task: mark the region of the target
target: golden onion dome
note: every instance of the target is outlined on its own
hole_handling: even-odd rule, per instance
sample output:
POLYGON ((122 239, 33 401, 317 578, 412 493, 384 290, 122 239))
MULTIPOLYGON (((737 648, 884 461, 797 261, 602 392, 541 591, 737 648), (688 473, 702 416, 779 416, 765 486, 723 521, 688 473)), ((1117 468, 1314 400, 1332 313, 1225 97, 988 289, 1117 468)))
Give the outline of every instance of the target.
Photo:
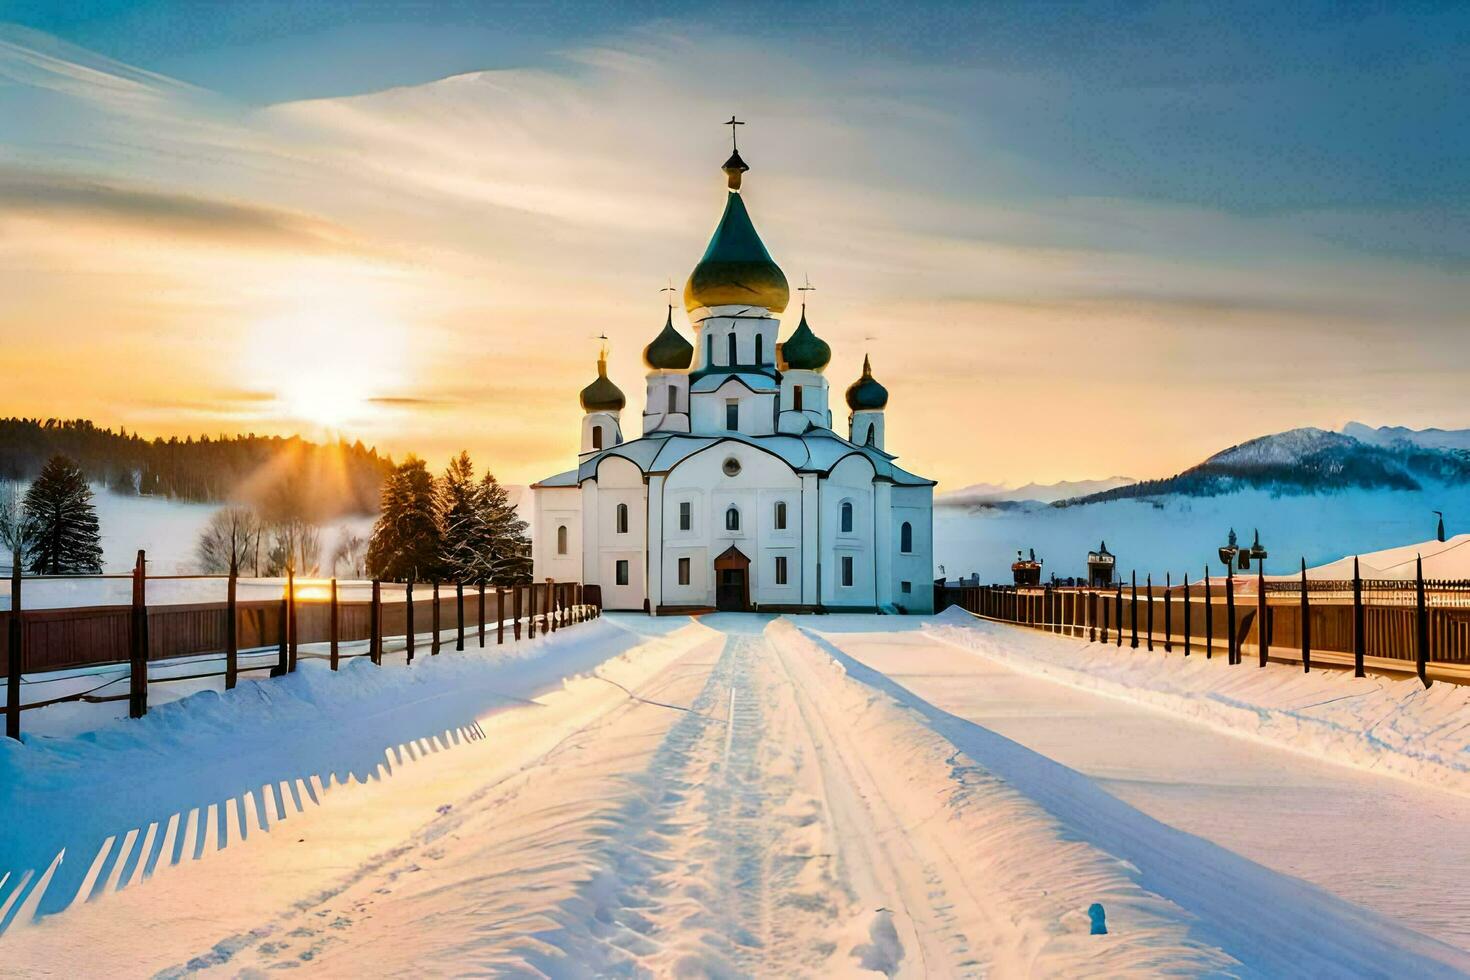
POLYGON ((606 356, 604 352, 598 359, 598 378, 580 392, 580 403, 585 413, 620 411, 626 404, 626 399, 622 391, 607 377, 606 366, 606 356))
POLYGON ((748 168, 736 152, 724 166, 729 186, 725 210, 702 258, 689 277, 684 293, 687 310, 728 305, 743 305, 764 308, 773 313, 783 312, 789 302, 789 287, 783 272, 770 256, 752 224, 739 190, 742 175, 748 168))
POLYGON ((849 408, 854 411, 866 410, 879 412, 885 408, 888 400, 888 390, 873 377, 869 358, 865 355, 862 376, 847 388, 845 395, 849 408))

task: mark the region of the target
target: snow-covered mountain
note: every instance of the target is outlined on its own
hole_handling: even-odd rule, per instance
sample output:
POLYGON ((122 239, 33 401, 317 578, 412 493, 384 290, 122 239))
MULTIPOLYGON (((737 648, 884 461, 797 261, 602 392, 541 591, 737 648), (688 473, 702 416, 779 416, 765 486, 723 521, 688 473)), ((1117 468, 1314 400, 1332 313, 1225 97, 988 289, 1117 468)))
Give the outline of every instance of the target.
POLYGON ((1423 489, 1426 484, 1470 481, 1470 450, 1453 446, 1455 433, 1433 430, 1444 447, 1421 443, 1426 434, 1399 430, 1417 438, 1391 438, 1383 433, 1396 431, 1349 426, 1374 435, 1371 443, 1353 435, 1314 428, 1300 428, 1261 437, 1233 446, 1174 476, 1144 481, 1058 502, 1061 507, 1109 500, 1177 495, 1207 497, 1247 490, 1264 490, 1278 495, 1330 493, 1350 489, 1410 491, 1423 489))
POLYGON ((1386 426, 1374 428, 1359 422, 1348 422, 1343 429, 1343 433, 1369 445, 1390 446, 1400 443, 1407 443, 1427 449, 1470 450, 1470 429, 1449 430, 1434 428, 1415 430, 1400 426, 1386 426))
POLYGON ((1136 483, 1133 477, 1114 476, 1095 480, 1063 481, 1049 484, 1029 483, 1015 488, 1004 484, 978 483, 936 497, 936 507, 965 507, 1031 501, 1046 503, 1088 495, 1136 483))

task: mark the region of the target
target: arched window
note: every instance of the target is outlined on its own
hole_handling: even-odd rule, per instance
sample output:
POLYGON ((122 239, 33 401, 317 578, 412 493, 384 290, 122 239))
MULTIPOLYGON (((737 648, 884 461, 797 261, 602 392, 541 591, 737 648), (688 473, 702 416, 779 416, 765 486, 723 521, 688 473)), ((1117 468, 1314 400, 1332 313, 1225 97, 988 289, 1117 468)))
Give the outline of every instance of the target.
POLYGON ((913 529, 911 523, 907 522, 903 522, 900 529, 900 551, 906 554, 911 553, 913 549, 913 529))
POLYGON ((865 444, 870 446, 875 445, 875 426, 871 423, 870 423, 866 433, 865 444))
POLYGON ((853 504, 849 501, 845 501, 841 504, 840 515, 840 529, 842 533, 852 533, 853 529, 853 504))
POLYGON ((764 363, 763 352, 763 337, 758 334, 755 338, 755 363, 760 364, 764 363))
POLYGON ((557 527, 557 555, 565 555, 568 553, 568 528, 564 525, 557 527))
POLYGON ((623 503, 618 503, 616 510, 616 529, 617 533, 622 534, 628 533, 629 521, 629 515, 628 506, 623 503))
POLYGON ((803 386, 796 384, 793 388, 793 411, 803 411, 803 386))
POLYGON ((601 425, 595 425, 592 429, 592 445, 593 449, 600 450, 603 446, 603 431, 601 425))
POLYGON ((737 364, 737 340, 736 336, 733 332, 728 335, 727 341, 728 349, 728 354, 727 363, 731 366, 737 364))
POLYGON ((740 514, 738 509, 732 505, 727 509, 725 517, 725 525, 727 530, 736 531, 740 530, 740 514))
POLYGON ((784 501, 776 502, 775 509, 775 528, 778 530, 784 530, 787 526, 787 505, 784 501))

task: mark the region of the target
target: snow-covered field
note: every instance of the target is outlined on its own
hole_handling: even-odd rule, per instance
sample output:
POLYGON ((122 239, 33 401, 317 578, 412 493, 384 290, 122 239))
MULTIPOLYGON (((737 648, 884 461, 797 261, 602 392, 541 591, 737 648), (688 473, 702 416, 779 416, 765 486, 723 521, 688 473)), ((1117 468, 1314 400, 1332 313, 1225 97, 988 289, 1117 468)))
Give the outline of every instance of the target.
POLYGON ((1061 508, 1032 504, 1006 509, 935 507, 935 559, 951 578, 978 572, 982 582, 1008 581, 1016 551, 1031 548, 1045 561, 1044 574, 1086 576, 1086 554, 1105 539, 1125 577, 1132 569, 1160 580, 1166 572, 1198 578, 1208 560, 1213 575, 1222 573, 1216 554, 1232 526, 1247 545, 1256 527, 1269 554, 1267 573, 1295 572, 1304 556, 1309 565, 1432 538, 1436 524, 1435 510, 1445 512, 1448 534, 1470 531, 1470 485, 1436 485, 1421 491, 1347 490, 1332 493, 1276 496, 1258 489, 1213 497, 1162 496, 1155 501, 1128 499, 1061 508))
MULTIPOLYGON (((1337 763, 1309 726, 1241 733, 1186 706, 1212 689, 1205 674, 1186 681, 1160 657, 1128 683, 1174 697, 1126 698, 1104 687, 1119 676, 1091 663, 1085 643, 948 616, 929 618, 708 616, 697 620, 612 616, 502 650, 473 650, 379 670, 360 660, 336 678, 310 663, 295 677, 193 696, 87 735, 30 739, 0 752, 0 821, 23 831, 0 840, 4 968, 73 976, 94 971, 99 950, 124 975, 247 974, 294 966, 330 975, 1126 975, 1462 975, 1470 970, 1470 904, 1460 883, 1470 862, 1470 796, 1337 763)), ((1455 737, 1435 722, 1448 707, 1379 691, 1375 704, 1404 722, 1381 751, 1409 758, 1414 731, 1435 732, 1436 752, 1451 753, 1455 737)), ((1290 715, 1270 685, 1237 683, 1220 667, 1220 701, 1290 715)))

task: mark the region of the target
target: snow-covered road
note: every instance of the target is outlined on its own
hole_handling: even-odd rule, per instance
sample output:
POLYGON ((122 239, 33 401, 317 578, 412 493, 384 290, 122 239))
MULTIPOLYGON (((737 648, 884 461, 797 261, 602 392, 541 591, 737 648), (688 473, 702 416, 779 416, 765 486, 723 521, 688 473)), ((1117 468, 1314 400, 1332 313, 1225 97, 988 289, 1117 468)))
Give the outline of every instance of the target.
POLYGON ((390 777, 334 789, 271 828, 121 890, 87 888, 92 899, 0 937, 0 969, 86 974, 101 949, 136 975, 243 974, 296 966, 332 975, 834 975, 868 971, 906 976, 1191 974, 1458 975, 1470 970, 1462 929, 1464 852, 1452 843, 1404 862, 1374 834, 1425 821, 1441 836, 1470 839, 1464 799, 1262 746, 1177 717, 1034 677, 939 640, 917 620, 869 617, 707 616, 693 624, 607 617, 635 636, 603 660, 582 649, 568 663, 585 674, 526 703, 491 697, 472 725, 480 736, 398 767, 390 777), (1091 935, 1093 904, 1105 909, 1108 935, 1091 935))

